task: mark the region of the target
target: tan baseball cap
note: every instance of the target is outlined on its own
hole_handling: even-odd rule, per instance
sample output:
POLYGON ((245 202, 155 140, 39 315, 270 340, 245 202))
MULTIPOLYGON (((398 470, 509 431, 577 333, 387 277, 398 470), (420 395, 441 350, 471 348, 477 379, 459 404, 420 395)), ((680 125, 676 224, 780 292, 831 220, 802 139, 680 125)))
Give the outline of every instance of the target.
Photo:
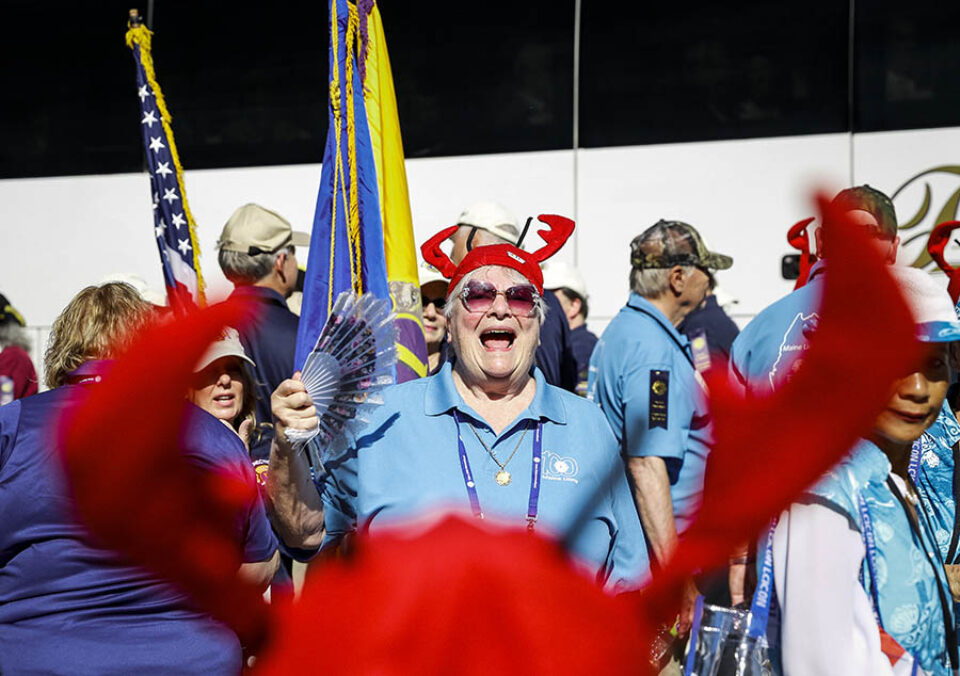
POLYGON ((487 231, 503 239, 512 244, 516 245, 520 235, 520 229, 516 217, 498 203, 486 201, 473 204, 462 212, 458 218, 457 225, 470 226, 487 231))
POLYGON ((238 331, 232 327, 225 327, 220 337, 210 345, 195 367, 194 371, 199 372, 219 359, 226 357, 236 357, 246 362, 254 368, 256 364, 247 355, 240 341, 238 331))
POLYGON ((224 226, 218 242, 218 248, 225 250, 253 255, 264 253, 275 253, 287 245, 309 246, 310 240, 309 234, 293 230, 289 222, 276 213, 256 204, 250 203, 239 208, 233 213, 224 226))

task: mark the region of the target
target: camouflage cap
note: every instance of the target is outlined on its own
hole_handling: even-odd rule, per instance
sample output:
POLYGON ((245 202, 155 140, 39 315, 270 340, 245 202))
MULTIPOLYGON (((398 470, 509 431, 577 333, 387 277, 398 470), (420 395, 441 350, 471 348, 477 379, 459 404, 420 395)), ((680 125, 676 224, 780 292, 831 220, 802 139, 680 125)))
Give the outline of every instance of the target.
POLYGON ((661 220, 631 241, 631 266, 640 269, 664 269, 676 266, 693 266, 710 270, 722 270, 730 268, 734 260, 729 256, 709 251, 698 232, 692 225, 678 221, 661 220))
POLYGON ((837 194, 833 200, 833 204, 841 207, 845 210, 861 210, 870 213, 878 222, 881 238, 892 240, 897 236, 898 224, 895 209, 891 200, 886 194, 868 185, 863 185, 846 189, 837 194))

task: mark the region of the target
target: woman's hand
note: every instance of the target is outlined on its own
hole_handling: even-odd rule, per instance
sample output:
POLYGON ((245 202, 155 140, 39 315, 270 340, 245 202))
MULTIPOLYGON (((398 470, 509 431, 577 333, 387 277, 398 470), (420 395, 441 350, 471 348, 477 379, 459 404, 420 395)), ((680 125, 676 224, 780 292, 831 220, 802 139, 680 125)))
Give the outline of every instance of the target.
POLYGON ((300 379, 300 372, 296 372, 292 378, 282 381, 271 397, 271 405, 275 428, 275 437, 285 451, 290 445, 286 437, 286 429, 308 430, 316 428, 319 424, 319 418, 311 399, 300 379))

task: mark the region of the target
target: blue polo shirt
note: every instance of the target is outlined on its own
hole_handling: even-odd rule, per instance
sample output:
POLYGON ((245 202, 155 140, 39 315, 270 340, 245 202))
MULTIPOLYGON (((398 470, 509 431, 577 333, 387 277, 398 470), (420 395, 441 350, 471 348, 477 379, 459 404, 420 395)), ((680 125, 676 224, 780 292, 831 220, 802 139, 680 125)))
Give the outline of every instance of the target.
POLYGON ((665 461, 671 483, 671 495, 677 532, 681 533, 688 527, 700 504, 706 460, 712 439, 712 430, 705 389, 694 368, 686 337, 679 333, 662 312, 646 299, 634 293, 606 329, 597 344, 590 362, 588 397, 600 406, 617 440, 621 454, 630 457, 662 457, 665 461))
POLYGON ((586 518, 572 539, 571 553, 609 590, 632 588, 648 577, 649 565, 645 541, 612 435, 596 407, 579 397, 547 384, 540 370, 535 368, 536 394, 527 409, 499 435, 459 396, 449 362, 435 375, 388 388, 384 394, 385 401, 348 453, 326 465, 329 474, 320 481, 325 511, 326 545, 357 529, 370 531, 439 510, 469 510, 468 493, 460 464, 455 410, 460 418, 460 431, 484 517, 519 527, 525 526, 532 478, 534 433, 538 422, 543 423, 541 478, 537 530, 562 537, 585 509, 586 518), (503 463, 518 448, 506 467, 513 480, 503 487, 493 479, 499 468, 472 431, 471 426, 503 463))
MULTIPOLYGON (((75 517, 56 439, 58 418, 86 385, 68 385, 0 407, 0 554, 0 672, 7 674, 195 674, 199 676, 239 674, 242 664, 240 641, 229 628, 197 610, 182 592, 150 573, 125 563, 116 553, 99 547, 75 517)), ((253 487, 256 481, 242 442, 216 418, 187 403, 181 442, 185 456, 197 466, 235 475, 253 487)), ((233 535, 243 546, 245 562, 266 561, 278 547, 256 491, 235 524, 233 535)), ((136 452, 136 439, 130 441, 131 452, 136 452)), ((94 461, 110 462, 109 456, 94 461)))
POLYGON ((273 432, 270 396, 282 381, 292 376, 294 371, 294 358, 299 318, 289 310, 282 295, 272 289, 254 286, 237 286, 231 296, 251 303, 253 316, 250 321, 238 327, 241 342, 246 353, 255 362, 254 375, 257 392, 255 415, 260 436, 251 442, 250 455, 255 460, 268 459, 273 432))
POLYGON ((803 354, 809 346, 809 339, 819 322, 825 272, 824 262, 820 261, 811 268, 810 277, 807 284, 764 309, 747 324, 734 341, 731 350, 729 365, 730 380, 747 394, 766 395, 781 387, 799 365, 803 354))

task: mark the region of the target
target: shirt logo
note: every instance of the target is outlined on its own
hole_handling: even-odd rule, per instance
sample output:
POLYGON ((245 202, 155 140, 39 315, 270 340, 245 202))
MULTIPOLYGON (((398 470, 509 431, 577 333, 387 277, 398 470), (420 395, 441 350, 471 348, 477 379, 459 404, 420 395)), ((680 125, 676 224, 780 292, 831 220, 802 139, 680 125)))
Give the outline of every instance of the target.
POLYGON ((266 485, 269 467, 269 460, 265 459, 259 459, 252 462, 258 486, 265 487, 266 485))
POLYGON ((578 482, 577 476, 579 472, 579 467, 577 462, 573 457, 565 456, 561 456, 546 449, 543 454, 544 459, 543 474, 544 479, 569 482, 577 484, 578 482))
POLYGON ((668 429, 668 395, 670 372, 664 370, 650 370, 650 390, 648 420, 648 429, 661 428, 668 429))
POLYGON ((797 313, 787 329, 779 347, 777 357, 768 374, 769 382, 773 389, 778 385, 777 380, 782 384, 782 377, 778 377, 778 372, 784 369, 788 369, 787 375, 799 365, 801 353, 809 347, 809 339, 819 322, 819 314, 814 312, 808 315, 797 313))

